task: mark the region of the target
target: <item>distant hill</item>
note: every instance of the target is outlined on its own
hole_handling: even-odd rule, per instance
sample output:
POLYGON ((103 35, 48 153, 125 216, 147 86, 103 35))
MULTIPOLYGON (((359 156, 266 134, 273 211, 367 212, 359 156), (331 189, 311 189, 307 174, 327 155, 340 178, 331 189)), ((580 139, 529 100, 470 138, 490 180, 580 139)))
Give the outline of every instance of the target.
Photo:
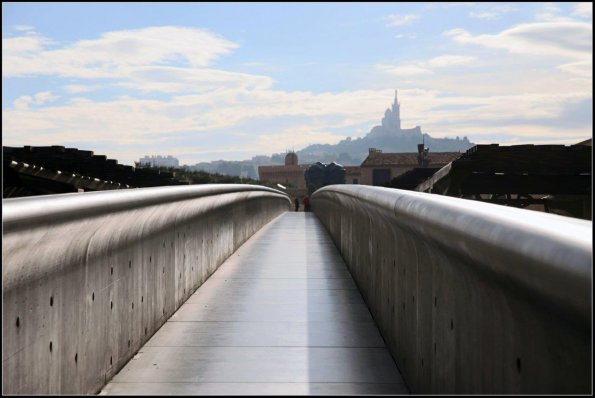
MULTIPOLYGON (((407 129, 401 128, 400 105, 395 90, 395 98, 391 108, 387 109, 380 125, 374 126, 366 136, 354 139, 349 137, 336 144, 312 144, 303 149, 296 152, 300 164, 311 164, 319 161, 325 163, 336 162, 342 165, 360 165, 368 155, 370 148, 380 149, 384 152, 417 152, 417 145, 423 143, 431 152, 463 152, 475 145, 466 138, 435 138, 423 133, 420 126, 407 129)), ((278 153, 271 156, 257 156, 245 161, 216 161, 208 163, 200 163, 193 166, 185 166, 191 170, 202 170, 210 172, 253 178, 258 178, 258 165, 284 165, 285 154, 278 153)))
POLYGON ((358 165, 362 163, 368 155, 369 148, 375 148, 380 149, 384 152, 417 152, 417 145, 422 143, 422 139, 426 148, 430 148, 430 153, 435 152, 463 152, 475 145, 465 137, 462 139, 458 138, 433 138, 426 134, 419 133, 419 134, 408 133, 383 136, 374 136, 369 134, 362 138, 352 139, 348 138, 334 145, 326 144, 317 144, 311 145, 297 152, 299 161, 301 164, 319 161, 327 163, 333 161, 337 162, 343 165, 358 165))
POLYGON ((311 145, 297 152, 300 163, 313 163, 317 161, 328 162, 335 161, 343 165, 359 165, 367 156, 370 148, 380 149, 384 152, 417 152, 417 145, 423 142, 426 148, 430 148, 430 152, 463 152, 475 145, 466 138, 433 138, 427 134, 423 134, 420 126, 407 129, 401 128, 400 111, 400 104, 395 90, 395 98, 392 108, 387 109, 379 127, 375 125, 365 137, 354 139, 348 138, 334 145, 326 144, 317 144, 311 145))

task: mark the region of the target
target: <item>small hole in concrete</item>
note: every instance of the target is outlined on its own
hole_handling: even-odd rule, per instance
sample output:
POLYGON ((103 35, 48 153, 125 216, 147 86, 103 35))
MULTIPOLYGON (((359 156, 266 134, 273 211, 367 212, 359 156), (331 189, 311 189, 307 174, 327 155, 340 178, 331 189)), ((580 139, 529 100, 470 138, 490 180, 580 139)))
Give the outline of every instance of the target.
POLYGON ((435 308, 437 305, 437 298, 435 295, 434 304, 435 308))
POLYGON ((132 305, 132 309, 134 309, 134 304, 133 301, 131 307, 132 305))
POLYGON ((94 291, 92 294, 92 301, 94 301, 94 291))
POLYGON ((131 343, 129 339, 128 341, 128 347, 130 347, 130 343, 131 343))
POLYGON ((163 243, 163 247, 165 248, 165 240, 163 243))
POLYGON ((141 296, 141 303, 145 302, 144 301, 144 296, 141 296))
POLYGON ((454 325, 453 320, 451 319, 450 327, 452 331, 454 327, 454 325))
POLYGON ((152 262, 152 256, 150 256, 150 262, 152 262))
POLYGON ((131 268, 131 262, 129 259, 129 268, 131 268))
POLYGON ((421 363, 421 367, 424 367, 424 360, 422 357, 421 363))
POLYGON ((18 316, 16 319, 16 327, 19 328, 20 326, 20 319, 18 316))
POLYGON ((53 306, 53 296, 51 296, 50 299, 50 306, 53 306))
POLYGON ((415 303, 415 296, 412 296, 412 302, 415 303))
POLYGON ((181 280, 181 274, 180 272, 179 277, 181 280))
POLYGON ((50 340, 49 349, 51 353, 53 349, 53 344, 50 340))
POLYGON ((110 301, 110 309, 113 309, 113 301, 110 301))
POLYGON ((436 343, 434 343, 434 353, 438 352, 436 350, 436 343))
POLYGON ((78 361, 78 352, 77 354, 76 352, 75 356, 74 360, 75 358, 75 363, 79 362, 78 361))
POLYGON ((113 359, 111 355, 110 357, 110 365, 114 364, 113 363, 113 359))
POLYGON ((521 370, 521 361, 520 357, 517 357, 516 362, 517 370, 520 374, 521 370))
POLYGON ((111 275, 113 275, 113 267, 111 267, 111 275))

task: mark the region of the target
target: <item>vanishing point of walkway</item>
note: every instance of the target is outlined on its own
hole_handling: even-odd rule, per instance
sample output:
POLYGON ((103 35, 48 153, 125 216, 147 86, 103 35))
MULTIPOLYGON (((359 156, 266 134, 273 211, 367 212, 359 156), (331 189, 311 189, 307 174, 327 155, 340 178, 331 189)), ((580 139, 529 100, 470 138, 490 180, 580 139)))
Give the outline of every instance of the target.
POLYGON ((101 394, 171 394, 216 395, 235 394, 245 395, 328 394, 408 394, 407 389, 359 292, 338 251, 315 215, 301 212, 286 212, 258 232, 241 247, 208 279, 104 388, 101 394))

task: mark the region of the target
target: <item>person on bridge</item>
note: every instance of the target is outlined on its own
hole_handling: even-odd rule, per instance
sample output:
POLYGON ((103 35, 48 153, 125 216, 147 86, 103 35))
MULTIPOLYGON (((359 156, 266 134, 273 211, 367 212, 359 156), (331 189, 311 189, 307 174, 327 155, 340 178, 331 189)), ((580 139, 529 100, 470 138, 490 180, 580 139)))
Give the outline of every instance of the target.
POLYGON ((295 199, 294 204, 295 202, 295 210, 296 212, 299 211, 299 199, 296 195, 295 199))
POLYGON ((304 210, 304 211, 309 212, 310 210, 310 203, 309 196, 307 195, 303 198, 304 210))

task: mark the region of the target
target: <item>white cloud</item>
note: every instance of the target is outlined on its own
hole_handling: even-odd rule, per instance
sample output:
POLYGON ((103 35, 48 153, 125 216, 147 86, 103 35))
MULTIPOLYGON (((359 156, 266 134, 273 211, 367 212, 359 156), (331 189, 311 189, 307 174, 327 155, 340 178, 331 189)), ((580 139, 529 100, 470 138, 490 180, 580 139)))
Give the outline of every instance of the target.
POLYGON ((565 72, 582 77, 588 78, 592 78, 592 70, 593 68, 591 60, 587 60, 560 65, 557 68, 565 72))
POLYGON ((420 17, 419 15, 411 14, 404 15, 402 14, 391 14, 382 18, 388 21, 387 26, 402 26, 411 25, 414 21, 420 17))
POLYGON ((454 66, 458 66, 473 65, 477 59, 476 57, 472 56, 448 55, 443 55, 430 59, 427 63, 428 66, 434 68, 442 68, 454 66))
POLYGON ((582 3, 577 3, 572 13, 572 15, 576 15, 576 16, 588 18, 592 18, 593 14, 593 3, 591 2, 587 3, 586 2, 582 3))
POLYGON ((405 77, 428 75, 430 75, 434 73, 436 69, 455 67, 470 66, 475 64, 477 58, 473 56, 447 55, 442 55, 426 61, 421 61, 409 64, 399 65, 376 64, 376 69, 389 74, 405 77))
MULTIPOLYGON (((37 145, 66 144, 73 141, 92 149, 98 142, 109 143, 120 150, 142 146, 165 150, 175 155, 168 143, 169 139, 180 134, 186 135, 186 150, 190 153, 241 151, 254 154, 267 154, 284 151, 289 145, 298 149, 312 143, 336 143, 347 134, 353 134, 354 126, 367 125, 366 132, 373 126, 379 124, 384 109, 392 102, 394 90, 364 90, 335 93, 290 92, 266 89, 252 90, 229 88, 200 94, 182 95, 163 100, 152 100, 124 97, 111 101, 98 101, 79 99, 65 104, 39 108, 16 107, 3 111, 3 128, 6 145, 21 145, 33 142, 37 145), (245 137, 245 142, 224 147, 219 143, 209 146, 204 139, 215 132, 235 143, 230 137, 245 137)), ((422 125, 423 131, 435 137, 466 135, 472 140, 490 140, 490 136, 506 134, 529 141, 535 137, 542 139, 547 135, 572 142, 573 138, 590 133, 591 128, 561 128, 549 125, 563 117, 564 104, 579 103, 593 97, 589 90, 582 93, 560 93, 553 89, 549 92, 499 95, 464 95, 437 90, 411 89, 398 89, 404 126, 422 125)), ((19 99, 27 106, 35 101, 33 97, 19 99)), ((130 162, 136 159, 118 159, 130 162)))
POLYGON ((71 85, 68 85, 64 86, 64 90, 69 93, 73 94, 77 94, 81 93, 94 91, 100 88, 99 86, 95 85, 94 85, 69 84, 71 85))
POLYGON ((115 78, 122 77, 122 69, 128 67, 154 65, 185 64, 191 67, 205 67, 220 57, 229 53, 239 46, 204 29, 165 26, 133 30, 109 32, 94 40, 81 40, 69 46, 51 50, 47 48, 48 40, 39 36, 3 39, 3 76, 41 75, 50 74, 68 77, 89 78, 115 78))
POLYGON ((15 25, 14 28, 15 30, 20 31, 30 31, 34 30, 34 27, 26 25, 15 25))
POLYGON ((395 38, 400 39, 416 39, 417 37, 417 35, 411 34, 406 35, 404 34, 399 34, 395 35, 395 38))
POLYGON ((521 24, 493 35, 485 34, 475 36, 463 29, 453 29, 442 33, 460 44, 473 44, 486 47, 503 49, 516 54, 526 54, 555 57, 561 57, 579 60, 591 59, 592 53, 592 25, 584 22, 542 22, 521 24))
POLYGON ((45 92, 40 92, 31 96, 28 95, 22 96, 13 101, 13 105, 15 109, 22 110, 27 110, 30 105, 41 105, 53 102, 59 98, 59 96, 54 95, 49 91, 43 91, 45 92))
POLYGON ((575 20, 566 16, 558 15, 562 10, 553 3, 544 3, 542 11, 538 12, 535 17, 537 21, 550 22, 571 22, 575 20))
POLYGON ((414 64, 406 65, 402 65, 396 66, 381 64, 377 64, 376 68, 386 73, 387 73, 399 76, 412 76, 425 75, 433 73, 432 71, 422 66, 414 64))
POLYGON ((271 87, 274 80, 266 76, 232 72, 205 68, 185 68, 169 66, 147 66, 145 67, 134 67, 122 68, 121 73, 128 78, 125 82, 115 83, 117 86, 136 89, 144 92, 157 91, 170 93, 179 92, 197 92, 234 87, 244 87, 248 89, 265 89, 271 87))
POLYGON ((469 14, 470 17, 473 18, 485 20, 490 20, 495 19, 501 14, 494 12, 473 12, 472 10, 469 14))
POLYGON ((11 38, 2 39, 3 77, 5 68, 10 68, 10 64, 4 62, 5 57, 17 58, 22 58, 31 60, 33 56, 37 56, 42 49, 53 42, 45 37, 34 34, 32 35, 22 36, 11 38))
MULTIPOLYGON (((167 140, 174 134, 189 134, 191 144, 187 144, 188 150, 196 151, 226 150, 203 145, 203 136, 214 131, 228 131, 237 136, 248 136, 250 141, 237 147, 254 154, 284 151, 289 143, 297 149, 312 143, 336 143, 346 134, 332 131, 342 127, 347 133, 353 126, 367 123, 371 127, 379 123, 384 109, 392 102, 393 90, 365 90, 337 93, 290 92, 266 90, 245 91, 241 90, 223 90, 205 94, 174 97, 167 101, 147 100, 125 97, 112 101, 80 100, 58 106, 35 109, 20 107, 3 111, 3 128, 7 145, 21 145, 25 142, 34 142, 38 145, 45 145, 70 142, 85 143, 91 148, 100 140, 120 147, 144 145, 154 145, 156 149, 166 147, 167 140), (290 116, 294 118, 292 123, 285 123, 284 127, 270 127, 271 131, 254 130, 254 122, 258 125, 272 120, 280 122, 290 116)), ((591 94, 565 93, 516 94, 493 96, 446 95, 437 90, 399 89, 404 126, 422 125, 424 131, 435 137, 444 136, 468 135, 472 140, 508 131, 527 140, 549 134, 553 137, 572 139, 590 129, 582 129, 547 127, 550 122, 563 116, 563 105, 575 103, 590 98, 591 94)), ((21 98, 22 103, 32 103, 34 98, 21 98)))
POLYGON ((58 99, 59 97, 60 96, 51 95, 53 94, 49 91, 43 91, 45 92, 41 92, 34 95, 34 103, 38 105, 41 105, 47 103, 52 102, 58 99))
POLYGON ((14 109, 18 110, 26 110, 31 103, 33 102, 33 98, 30 96, 22 96, 18 98, 13 102, 14 109))

